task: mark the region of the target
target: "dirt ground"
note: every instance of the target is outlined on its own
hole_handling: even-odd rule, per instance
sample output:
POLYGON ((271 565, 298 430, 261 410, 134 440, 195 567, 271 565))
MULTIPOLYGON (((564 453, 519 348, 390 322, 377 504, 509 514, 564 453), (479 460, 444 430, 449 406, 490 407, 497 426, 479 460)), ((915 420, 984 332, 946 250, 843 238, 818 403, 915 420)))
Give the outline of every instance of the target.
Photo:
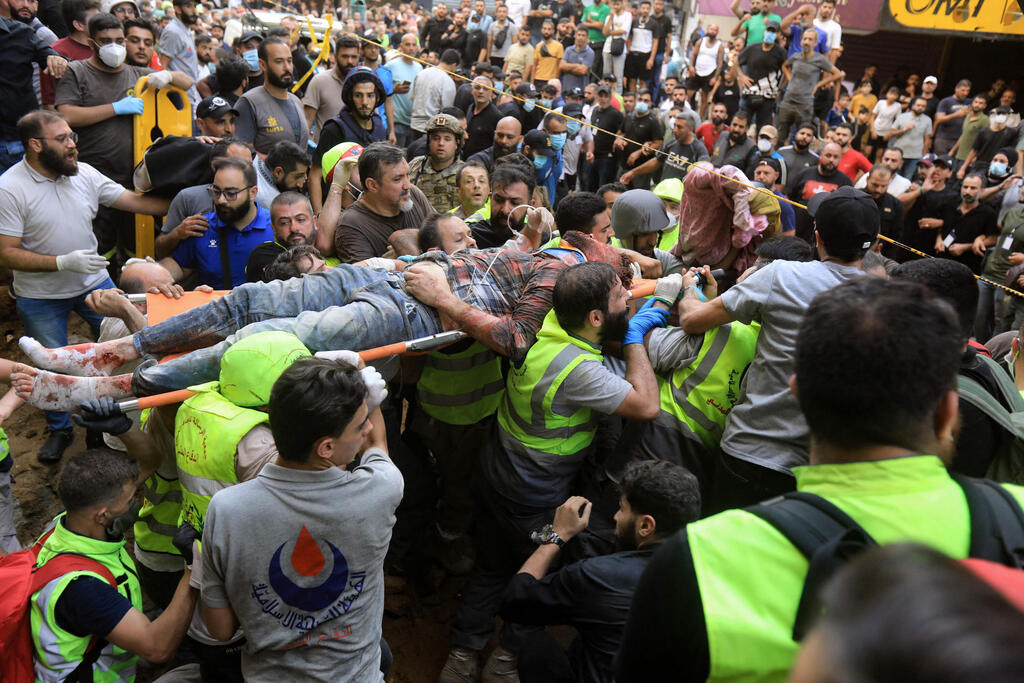
MULTIPOLYGON (((448 628, 457 606, 458 591, 466 579, 445 578, 435 582, 434 590, 389 593, 383 627, 385 636, 394 654, 394 664, 388 680, 394 683, 433 683, 443 664, 449 647, 448 628)), ((22 545, 30 544, 61 508, 54 489, 61 465, 47 466, 37 462, 36 453, 46 439, 44 413, 29 406, 22 406, 2 425, 8 436, 14 463, 13 468, 15 504, 15 520, 22 545)), ((0 357, 21 362, 27 361, 16 341, 25 333, 6 285, 0 285, 0 322, 3 333, 0 357)), ((89 327, 80 319, 73 315, 69 327, 70 343, 90 341, 89 327)), ((76 429, 75 442, 66 453, 72 454, 85 448, 84 430, 76 429)), ((139 683, 150 680, 154 671, 140 671, 139 683)), ((0 380, 0 392, 6 392, 10 386, 0 380)))

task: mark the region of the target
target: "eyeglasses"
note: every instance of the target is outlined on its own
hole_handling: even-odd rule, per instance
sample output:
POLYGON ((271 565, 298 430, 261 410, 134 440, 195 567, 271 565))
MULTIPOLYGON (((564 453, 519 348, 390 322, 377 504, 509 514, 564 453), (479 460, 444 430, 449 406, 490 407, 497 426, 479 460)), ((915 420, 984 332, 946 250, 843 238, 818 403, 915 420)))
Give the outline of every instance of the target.
POLYGON ((41 140, 52 140, 57 142, 62 145, 67 145, 69 141, 72 143, 77 143, 79 136, 75 131, 70 133, 54 137, 36 137, 32 139, 41 140))
POLYGON ((212 197, 216 200, 218 197, 223 196, 228 201, 234 201, 242 193, 254 186, 250 185, 239 189, 225 189, 223 190, 211 184, 207 188, 212 197))

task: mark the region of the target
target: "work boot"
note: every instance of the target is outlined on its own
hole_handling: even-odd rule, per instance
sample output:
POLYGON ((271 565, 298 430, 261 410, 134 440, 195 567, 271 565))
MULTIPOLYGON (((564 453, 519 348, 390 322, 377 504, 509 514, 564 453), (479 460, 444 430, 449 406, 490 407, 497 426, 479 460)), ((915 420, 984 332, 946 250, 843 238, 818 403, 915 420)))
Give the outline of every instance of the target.
POLYGON ((519 683, 516 654, 506 648, 499 646, 492 652, 485 665, 481 677, 481 683, 519 683))
POLYGON ((74 439, 73 430, 70 428, 52 430, 47 440, 37 453, 37 458, 40 463, 47 464, 54 464, 60 461, 66 449, 73 443, 74 439))
POLYGON ((479 669, 478 651, 460 647, 453 647, 450 651, 444 666, 439 676, 438 683, 476 683, 479 669))

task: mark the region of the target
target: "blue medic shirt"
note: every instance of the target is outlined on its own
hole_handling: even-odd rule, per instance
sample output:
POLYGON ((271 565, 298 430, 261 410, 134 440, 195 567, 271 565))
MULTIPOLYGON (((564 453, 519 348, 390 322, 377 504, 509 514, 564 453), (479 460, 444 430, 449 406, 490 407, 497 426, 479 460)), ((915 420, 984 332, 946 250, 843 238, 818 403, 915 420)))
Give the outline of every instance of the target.
POLYGON ((226 236, 231 272, 232 287, 247 283, 245 270, 249 255, 255 247, 264 242, 275 240, 268 210, 257 205, 257 213, 252 222, 239 231, 233 226, 225 226, 219 219, 215 211, 205 214, 209 227, 203 235, 182 240, 170 256, 184 269, 197 270, 202 283, 217 289, 223 289, 223 282, 220 246, 221 233, 226 236))

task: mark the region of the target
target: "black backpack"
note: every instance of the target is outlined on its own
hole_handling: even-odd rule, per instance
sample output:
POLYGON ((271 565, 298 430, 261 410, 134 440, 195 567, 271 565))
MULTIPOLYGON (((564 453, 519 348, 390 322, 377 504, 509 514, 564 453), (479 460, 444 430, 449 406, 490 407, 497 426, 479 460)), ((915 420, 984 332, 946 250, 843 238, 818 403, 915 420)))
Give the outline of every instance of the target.
MULTIPOLYGON (((745 509, 771 524, 808 559, 809 565, 797 611, 792 636, 795 641, 800 642, 821 614, 820 593, 822 587, 841 566, 861 552, 878 544, 860 525, 836 506, 820 496, 805 492, 792 492, 745 509)), ((969 557, 986 560, 1020 570, 1024 568, 1024 513, 1014 497, 1002 486, 992 481, 951 474, 964 491, 970 515, 970 539, 969 557)))

